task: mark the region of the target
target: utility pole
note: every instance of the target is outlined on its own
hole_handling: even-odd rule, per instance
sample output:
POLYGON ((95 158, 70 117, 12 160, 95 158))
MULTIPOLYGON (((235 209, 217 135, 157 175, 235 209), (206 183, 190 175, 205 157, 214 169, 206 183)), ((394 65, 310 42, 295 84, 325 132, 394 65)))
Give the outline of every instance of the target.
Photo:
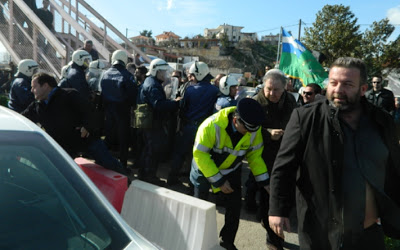
POLYGON ((276 64, 280 65, 279 64, 279 58, 281 43, 282 32, 282 28, 281 26, 280 31, 278 45, 277 55, 276 64))
POLYGON ((298 37, 299 42, 300 41, 301 33, 301 26, 302 22, 300 18, 299 22, 299 26, 298 37))

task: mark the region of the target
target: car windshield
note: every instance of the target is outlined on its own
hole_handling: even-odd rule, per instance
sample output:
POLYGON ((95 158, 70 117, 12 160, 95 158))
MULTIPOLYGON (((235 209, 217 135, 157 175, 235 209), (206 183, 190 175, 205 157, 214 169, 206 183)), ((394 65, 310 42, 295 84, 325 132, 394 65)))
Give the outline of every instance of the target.
POLYGON ((0 136, 0 203, 1 207, 0 214, 0 249, 121 249, 129 244, 130 239, 108 211, 97 197, 65 158, 39 133, 31 132, 13 132, 1 131, 0 136))

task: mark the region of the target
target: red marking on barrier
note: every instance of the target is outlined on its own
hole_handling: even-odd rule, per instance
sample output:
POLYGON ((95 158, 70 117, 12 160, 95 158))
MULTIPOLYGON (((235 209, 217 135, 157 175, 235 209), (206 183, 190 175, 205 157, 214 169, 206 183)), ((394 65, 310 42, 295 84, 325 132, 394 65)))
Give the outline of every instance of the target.
POLYGON ((81 157, 74 160, 86 174, 99 189, 107 199, 114 207, 120 214, 122 207, 125 193, 128 188, 128 181, 127 177, 116 172, 105 168, 86 159, 81 157))

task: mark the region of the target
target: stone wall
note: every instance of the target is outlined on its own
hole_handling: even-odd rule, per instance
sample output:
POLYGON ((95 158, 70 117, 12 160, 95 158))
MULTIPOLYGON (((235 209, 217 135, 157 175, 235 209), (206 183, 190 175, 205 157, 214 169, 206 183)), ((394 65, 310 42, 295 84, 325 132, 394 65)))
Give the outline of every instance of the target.
POLYGON ((226 56, 220 55, 220 49, 218 46, 214 46, 208 49, 200 48, 169 48, 167 53, 174 53, 180 56, 198 56, 200 61, 202 61, 208 64, 212 75, 215 76, 220 73, 228 74, 229 73, 241 73, 242 71, 241 69, 233 68, 233 61, 231 56, 226 56))
POLYGON ((174 53, 185 56, 198 56, 206 58, 210 60, 219 60, 220 58, 219 51, 219 47, 215 46, 214 46, 209 49, 199 48, 171 48, 169 52, 174 53))

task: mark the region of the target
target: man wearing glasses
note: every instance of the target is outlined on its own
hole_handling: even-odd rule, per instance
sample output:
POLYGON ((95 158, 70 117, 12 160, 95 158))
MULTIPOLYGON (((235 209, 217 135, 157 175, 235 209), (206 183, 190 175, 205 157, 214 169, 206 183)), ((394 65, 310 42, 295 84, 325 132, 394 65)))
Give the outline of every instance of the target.
POLYGON ((373 88, 371 90, 367 91, 365 95, 368 101, 376 106, 381 108, 392 114, 392 111, 393 113, 395 107, 394 102, 394 96, 393 92, 387 89, 383 88, 382 79, 381 77, 376 76, 372 78, 372 84, 373 88))
POLYGON ((314 83, 309 83, 304 89, 302 93, 303 102, 304 104, 308 104, 314 102, 317 94, 321 94, 321 88, 318 84, 314 83))

